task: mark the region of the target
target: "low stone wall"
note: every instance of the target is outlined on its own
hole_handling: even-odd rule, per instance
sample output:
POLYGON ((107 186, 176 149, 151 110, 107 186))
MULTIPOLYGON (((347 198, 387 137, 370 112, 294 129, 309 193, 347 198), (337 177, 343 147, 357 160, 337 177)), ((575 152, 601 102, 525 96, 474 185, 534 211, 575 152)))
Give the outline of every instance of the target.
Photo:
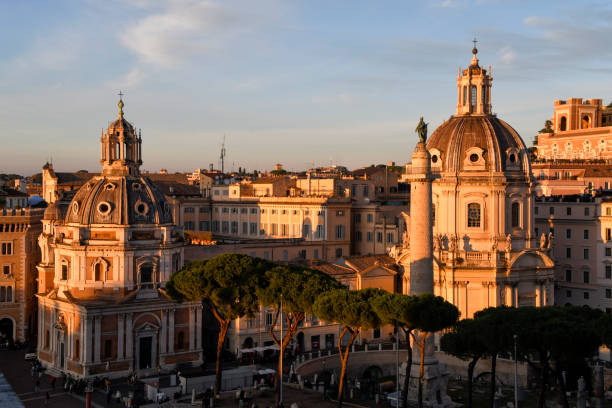
MULTIPOLYGON (((396 375, 396 350, 373 351, 359 351, 350 353, 347 369, 347 375, 351 377, 362 377, 367 370, 373 367, 378 367, 382 376, 396 375)), ((308 377, 326 370, 334 370, 339 374, 342 367, 338 353, 330 356, 323 354, 322 357, 316 357, 298 364, 296 368, 296 373, 304 377, 308 377)), ((440 363, 446 364, 449 376, 466 378, 468 362, 442 352, 436 352, 435 355, 440 363)), ((502 384, 509 385, 514 383, 514 364, 513 360, 497 359, 496 368, 496 377, 502 384)), ((518 363, 518 379, 519 385, 526 387, 530 381, 531 372, 527 364, 518 363)), ((477 364, 474 371, 475 378, 484 373, 489 373, 491 369, 491 359, 480 359, 477 364)), ((400 364, 406 360, 408 355, 406 349, 399 351, 399 358, 400 364)), ((487 375, 486 382, 490 381, 487 375)))

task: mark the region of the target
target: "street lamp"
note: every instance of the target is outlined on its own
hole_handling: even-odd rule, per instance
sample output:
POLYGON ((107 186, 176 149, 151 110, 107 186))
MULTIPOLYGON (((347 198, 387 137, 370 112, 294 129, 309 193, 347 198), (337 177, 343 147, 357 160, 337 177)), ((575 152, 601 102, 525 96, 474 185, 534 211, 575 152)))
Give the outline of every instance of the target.
POLYGON ((513 337, 514 343, 514 392, 515 408, 518 408, 518 372, 517 351, 517 343, 518 335, 514 333, 513 337))

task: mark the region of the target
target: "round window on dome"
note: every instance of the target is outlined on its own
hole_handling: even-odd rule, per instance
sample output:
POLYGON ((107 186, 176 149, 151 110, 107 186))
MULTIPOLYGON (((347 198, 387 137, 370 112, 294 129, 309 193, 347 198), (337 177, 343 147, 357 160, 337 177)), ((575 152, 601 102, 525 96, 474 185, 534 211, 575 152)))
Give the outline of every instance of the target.
POLYGON ((135 207, 135 211, 140 215, 146 215, 148 212, 148 205, 145 203, 140 201, 136 203, 135 207))
POLYGON ((479 157, 478 154, 474 153, 469 156, 469 160, 473 163, 475 163, 479 161, 479 157))
POLYGON ((136 182, 132 184, 133 189, 137 191, 142 189, 140 188, 142 187, 140 183, 136 182))
POLYGON ((79 206, 78 202, 73 202, 72 206, 72 210, 75 215, 77 215, 79 210, 79 206))
POLYGON ((108 190, 113 190, 115 189, 115 185, 113 183, 109 183, 105 185, 105 189, 108 190))
POLYGON ((432 163, 437 163, 438 159, 438 156, 437 155, 433 155, 431 158, 432 163))
POLYGON ((111 211, 112 208, 110 203, 106 202, 102 202, 98 204, 97 208, 98 212, 102 214, 103 215, 108 215, 111 211))

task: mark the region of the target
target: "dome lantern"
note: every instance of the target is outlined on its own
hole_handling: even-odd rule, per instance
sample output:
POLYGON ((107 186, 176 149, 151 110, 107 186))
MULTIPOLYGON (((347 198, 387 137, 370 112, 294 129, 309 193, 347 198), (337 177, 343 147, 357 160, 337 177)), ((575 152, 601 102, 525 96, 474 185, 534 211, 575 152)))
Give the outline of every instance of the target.
POLYGON ((103 133, 101 139, 101 163, 103 167, 102 174, 119 176, 128 175, 137 176, 139 173, 139 168, 142 163, 141 140, 134 127, 129 122, 125 120, 123 109, 125 105, 122 99, 123 93, 119 92, 120 99, 117 105, 119 108, 118 119, 110 124, 105 134, 103 133))
POLYGON ((473 40, 475 46, 472 50, 473 56, 469 67, 463 70, 459 67, 459 74, 457 79, 458 97, 457 109, 456 114, 459 115, 475 114, 480 115, 490 115, 492 110, 491 103, 491 94, 490 96, 492 78, 490 74, 490 67, 487 74, 487 70, 479 66, 479 62, 477 55, 476 40, 473 40))

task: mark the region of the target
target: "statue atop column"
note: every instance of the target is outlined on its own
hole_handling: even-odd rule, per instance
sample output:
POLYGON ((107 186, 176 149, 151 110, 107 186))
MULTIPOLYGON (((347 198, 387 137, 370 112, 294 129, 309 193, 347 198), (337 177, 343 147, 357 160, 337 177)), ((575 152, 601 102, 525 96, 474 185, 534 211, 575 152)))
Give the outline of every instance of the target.
POLYGON ((417 133, 419 137, 419 143, 425 143, 427 138, 427 128, 428 124, 424 121, 422 115, 418 124, 415 130, 417 133))

